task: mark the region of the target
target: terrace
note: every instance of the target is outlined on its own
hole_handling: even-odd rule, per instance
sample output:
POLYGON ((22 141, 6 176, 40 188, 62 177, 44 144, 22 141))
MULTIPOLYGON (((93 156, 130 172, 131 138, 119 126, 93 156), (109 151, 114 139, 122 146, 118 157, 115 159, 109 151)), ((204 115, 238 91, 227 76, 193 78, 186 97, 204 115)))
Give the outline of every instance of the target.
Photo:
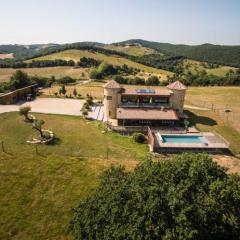
POLYGON ((142 108, 140 107, 147 108, 169 108, 171 107, 170 100, 170 96, 173 92, 167 89, 161 89, 156 90, 152 89, 124 89, 124 91, 122 94, 120 107, 129 107, 129 108, 133 107, 142 108))
POLYGON ((152 130, 149 129, 149 135, 152 137, 151 148, 153 151, 160 152, 181 152, 185 151, 204 152, 218 153, 229 148, 229 143, 220 136, 215 135, 215 134, 210 132, 188 133, 176 133, 172 134, 164 132, 159 131, 158 129, 152 130))

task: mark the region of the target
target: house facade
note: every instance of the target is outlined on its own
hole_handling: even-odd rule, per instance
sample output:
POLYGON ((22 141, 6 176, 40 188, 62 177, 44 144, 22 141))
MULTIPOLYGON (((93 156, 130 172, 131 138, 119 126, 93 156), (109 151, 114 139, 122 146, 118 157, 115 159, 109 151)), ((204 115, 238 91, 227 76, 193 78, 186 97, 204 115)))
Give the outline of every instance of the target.
POLYGON ((118 126, 143 126, 166 125, 171 126, 176 124, 179 120, 183 114, 184 101, 187 88, 181 82, 177 81, 168 85, 166 88, 124 88, 113 80, 104 85, 104 114, 105 118, 108 122, 114 120, 118 126))

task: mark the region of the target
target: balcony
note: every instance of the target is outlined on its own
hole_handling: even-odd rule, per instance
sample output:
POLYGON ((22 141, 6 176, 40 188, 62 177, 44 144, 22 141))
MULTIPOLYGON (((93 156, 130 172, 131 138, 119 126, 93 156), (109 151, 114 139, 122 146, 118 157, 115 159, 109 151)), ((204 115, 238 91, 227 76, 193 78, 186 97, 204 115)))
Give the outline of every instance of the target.
POLYGON ((170 103, 133 103, 127 102, 129 103, 121 103, 119 107, 126 108, 171 108, 171 107, 170 103))

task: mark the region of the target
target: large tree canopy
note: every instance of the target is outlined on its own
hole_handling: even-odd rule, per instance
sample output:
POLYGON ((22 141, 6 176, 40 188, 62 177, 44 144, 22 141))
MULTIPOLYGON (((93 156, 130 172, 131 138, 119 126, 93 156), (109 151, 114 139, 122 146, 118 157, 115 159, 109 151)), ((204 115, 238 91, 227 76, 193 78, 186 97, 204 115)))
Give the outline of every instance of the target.
POLYGON ((183 155, 165 161, 157 162, 149 161, 139 165, 134 172, 129 173, 120 167, 113 167, 103 173, 99 186, 93 194, 89 198, 82 200, 76 209, 71 224, 71 228, 76 239, 83 240, 89 239, 140 240, 146 239, 153 240, 185 240, 192 239, 196 240, 223 239, 240 239, 240 177, 236 175, 228 175, 225 170, 214 162, 206 155, 183 155))

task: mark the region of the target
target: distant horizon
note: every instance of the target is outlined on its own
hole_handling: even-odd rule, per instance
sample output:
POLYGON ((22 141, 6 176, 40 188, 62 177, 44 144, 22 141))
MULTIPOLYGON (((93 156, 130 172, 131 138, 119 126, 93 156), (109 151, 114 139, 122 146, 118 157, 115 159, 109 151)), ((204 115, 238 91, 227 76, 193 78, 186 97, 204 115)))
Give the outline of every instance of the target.
POLYGON ((1 3, 1 12, 0 17, 1 27, 0 44, 5 45, 14 44, 23 45, 53 43, 63 44, 68 43, 88 41, 94 42, 109 43, 119 42, 130 39, 145 39, 157 42, 174 44, 197 45, 208 43, 216 45, 221 45, 236 46, 240 45, 240 30, 239 26, 240 20, 240 0, 203 0, 199 1, 187 0, 110 0, 70 0, 67 2, 64 0, 43 0, 39 1, 29 0, 9 0, 1 3))
POLYGON ((88 40, 84 41, 85 40, 81 41, 65 42, 49 42, 31 43, 26 43, 28 44, 22 43, 7 43, 1 44, 0 42, 0 45, 18 45, 22 46, 39 45, 55 44, 60 45, 68 44, 81 43, 91 43, 108 44, 115 44, 127 41, 134 40, 141 40, 151 42, 161 43, 166 44, 179 45, 196 46, 210 44, 210 45, 227 46, 240 46, 240 41, 239 44, 223 44, 207 42, 200 43, 196 44, 184 43, 163 42, 161 41, 151 40, 140 38, 131 38, 133 39, 129 39, 118 41, 108 42, 92 41, 88 40))

